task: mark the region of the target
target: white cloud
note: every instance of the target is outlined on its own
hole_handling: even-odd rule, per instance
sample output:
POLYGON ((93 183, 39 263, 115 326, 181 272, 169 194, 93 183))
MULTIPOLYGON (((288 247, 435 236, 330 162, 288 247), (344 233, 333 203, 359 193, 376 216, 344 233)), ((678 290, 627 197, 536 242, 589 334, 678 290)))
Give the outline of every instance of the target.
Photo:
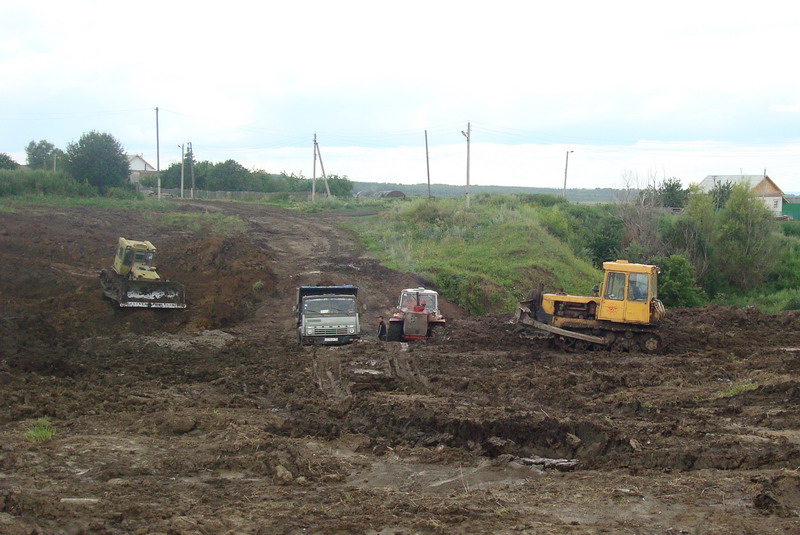
POLYGON ((433 175, 454 183, 464 174, 462 130, 468 120, 475 126, 474 181, 557 182, 563 175, 563 151, 575 147, 575 163, 570 162, 569 182, 614 185, 625 171, 656 169, 675 176, 726 172, 746 167, 779 169, 788 177, 794 173, 796 158, 775 148, 792 147, 800 137, 794 118, 800 99, 800 71, 792 68, 800 42, 797 6, 771 1, 745 5, 680 1, 659 5, 627 0, 603 4, 591 1, 545 2, 496 1, 483 6, 447 0, 390 4, 359 0, 254 3, 234 0, 219 4, 143 1, 133 5, 95 1, 29 3, 8 0, 0 23, 0 121, 0 152, 18 153, 30 139, 47 139, 61 146, 92 129, 111 132, 135 152, 154 152, 156 105, 161 109, 160 136, 164 148, 192 140, 198 150, 273 170, 308 171, 311 166, 286 154, 307 154, 313 132, 318 132, 340 173, 363 179, 425 177, 422 130, 430 131, 433 175), (640 142, 645 139, 658 140, 660 149, 640 142), (695 143, 680 149, 668 143, 695 143), (715 140, 713 147, 697 140, 715 140))

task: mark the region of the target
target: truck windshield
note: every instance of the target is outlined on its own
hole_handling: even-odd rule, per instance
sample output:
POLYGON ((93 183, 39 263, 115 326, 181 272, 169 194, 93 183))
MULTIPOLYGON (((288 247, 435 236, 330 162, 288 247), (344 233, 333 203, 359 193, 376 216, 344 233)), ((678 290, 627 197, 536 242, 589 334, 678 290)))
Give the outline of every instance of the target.
POLYGON ((340 298, 333 297, 329 298, 308 299, 303 302, 303 313, 312 315, 316 314, 323 315, 352 315, 356 313, 356 309, 355 300, 351 298, 340 298))

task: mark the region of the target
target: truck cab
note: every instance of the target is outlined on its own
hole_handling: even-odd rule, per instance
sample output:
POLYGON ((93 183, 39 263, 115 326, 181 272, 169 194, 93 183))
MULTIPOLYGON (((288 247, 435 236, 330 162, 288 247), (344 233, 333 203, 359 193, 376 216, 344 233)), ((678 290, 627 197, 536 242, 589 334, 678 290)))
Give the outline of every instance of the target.
POLYGON ((294 308, 296 316, 296 324, 298 335, 298 340, 301 345, 340 345, 352 343, 360 338, 361 334, 357 298, 358 289, 350 284, 340 286, 300 286, 297 291, 297 300, 294 308))

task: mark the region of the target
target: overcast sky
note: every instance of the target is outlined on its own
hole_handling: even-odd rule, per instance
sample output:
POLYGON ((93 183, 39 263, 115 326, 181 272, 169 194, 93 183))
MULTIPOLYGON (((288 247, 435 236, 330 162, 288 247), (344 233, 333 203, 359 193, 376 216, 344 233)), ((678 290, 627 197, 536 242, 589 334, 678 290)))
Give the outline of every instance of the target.
POLYGON ((522 1, 346 1, 186 2, 4 1, 0 11, 0 149, 24 164, 26 143, 45 139, 62 149, 91 130, 111 133, 126 149, 163 168, 180 160, 180 143, 192 142, 197 160, 235 160, 248 167, 313 176, 313 137, 316 132, 326 172, 355 180, 418 183, 427 181, 425 131, 428 135, 431 182, 462 185, 467 173, 466 123, 471 123, 470 183, 563 188, 569 150, 568 188, 621 187, 677 176, 686 185, 710 174, 767 174, 786 192, 800 192, 800 7, 793 2, 522 1), (158 113, 160 155, 156 143, 156 106, 158 113))

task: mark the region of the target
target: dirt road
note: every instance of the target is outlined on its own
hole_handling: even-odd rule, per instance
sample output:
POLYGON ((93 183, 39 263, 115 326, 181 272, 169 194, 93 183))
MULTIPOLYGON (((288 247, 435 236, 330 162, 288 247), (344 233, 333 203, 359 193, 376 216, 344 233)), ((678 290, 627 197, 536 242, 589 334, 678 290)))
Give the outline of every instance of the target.
POLYGON ((672 311, 664 331, 668 344, 665 354, 558 352, 516 330, 509 315, 470 317, 447 302, 449 340, 442 344, 386 344, 368 335, 362 342, 339 348, 298 348, 291 309, 294 290, 300 284, 352 284, 359 285, 368 333, 376 315, 389 312, 400 289, 426 282, 382 267, 337 223, 361 215, 299 214, 270 206, 184 202, 182 211, 234 214, 248 221, 247 233, 226 237, 165 225, 156 213, 28 207, 0 214, 0 534, 362 534, 403 535, 436 533, 559 534, 733 534, 800 533, 800 313, 765 315, 751 309, 710 308, 672 311), (101 297, 97 275, 111 261, 118 236, 152 240, 159 248, 160 273, 187 286, 188 309, 180 311, 118 310, 101 297), (24 440, 25 431, 42 415, 56 426, 53 440, 38 445, 24 440))

